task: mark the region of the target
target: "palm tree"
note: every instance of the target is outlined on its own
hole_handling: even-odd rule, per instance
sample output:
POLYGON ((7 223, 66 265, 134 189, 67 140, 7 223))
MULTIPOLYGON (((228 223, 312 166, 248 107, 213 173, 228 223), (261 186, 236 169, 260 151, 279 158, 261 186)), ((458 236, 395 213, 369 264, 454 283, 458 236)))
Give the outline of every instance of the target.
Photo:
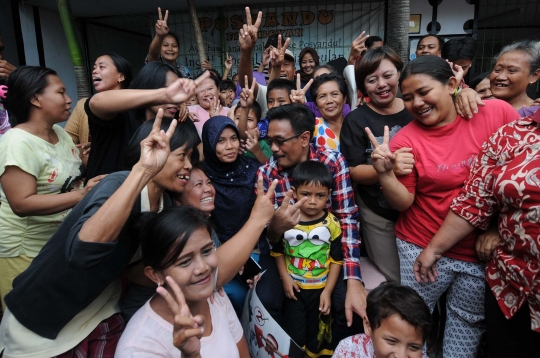
POLYGON ((388 8, 387 13, 387 19, 386 23, 387 31, 386 44, 397 52, 404 63, 407 63, 409 58, 408 53, 409 29, 410 11, 409 0, 388 0, 387 3, 388 8))
POLYGON ((81 49, 77 40, 74 22, 70 7, 69 0, 57 0, 57 4, 60 16, 67 42, 76 75, 77 89, 78 99, 89 97, 91 94, 88 78, 87 78, 85 65, 81 49))
POLYGON ((191 21, 194 31, 195 38, 196 40, 199 58, 201 63, 207 58, 206 51, 198 18, 195 5, 194 0, 187 0, 188 8, 190 15, 191 21))

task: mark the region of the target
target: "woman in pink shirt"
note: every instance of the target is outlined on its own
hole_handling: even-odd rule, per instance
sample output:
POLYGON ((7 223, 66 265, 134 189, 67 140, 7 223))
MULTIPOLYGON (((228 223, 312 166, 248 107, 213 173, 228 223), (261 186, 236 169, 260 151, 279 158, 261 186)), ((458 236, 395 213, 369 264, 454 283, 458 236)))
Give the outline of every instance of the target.
POLYGON ((385 198, 400 214, 395 227, 400 264, 401 283, 416 289, 432 310, 441 295, 447 290, 447 316, 443 346, 443 357, 476 357, 481 336, 484 331, 484 265, 480 263, 475 250, 475 240, 480 232, 476 231, 447 251, 438 263, 437 268, 439 275, 436 283, 417 282, 412 269, 415 260, 441 226, 449 210, 452 199, 458 195, 468 177, 470 165, 486 140, 500 127, 518 118, 517 112, 506 102, 496 100, 488 101, 472 121, 457 115, 453 100, 453 95, 458 84, 449 65, 446 61, 434 56, 425 56, 410 62, 403 71, 399 80, 405 106, 415 119, 394 136, 390 144, 386 127, 383 144, 379 145, 371 134, 370 138, 375 148, 371 156, 374 167, 378 174, 385 198), (411 174, 398 177, 393 173, 394 151, 402 147, 411 148, 415 159, 415 167, 411 174))
MULTIPOLYGON (((220 102, 219 92, 220 94, 219 79, 214 74, 213 72, 209 71, 210 76, 201 82, 201 84, 197 87, 196 94, 199 104, 188 107, 190 113, 194 113, 198 119, 195 123, 200 138, 202 138, 202 129, 205 122, 210 118, 219 115, 227 116, 228 112, 230 108, 222 106, 220 102)), ((205 71, 199 76, 201 76, 207 71, 205 71)))

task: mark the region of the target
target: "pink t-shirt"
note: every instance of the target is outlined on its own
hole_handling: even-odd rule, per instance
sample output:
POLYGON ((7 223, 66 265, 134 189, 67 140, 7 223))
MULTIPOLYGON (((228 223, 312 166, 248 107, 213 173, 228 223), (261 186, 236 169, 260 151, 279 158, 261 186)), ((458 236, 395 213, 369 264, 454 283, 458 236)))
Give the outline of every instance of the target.
MULTIPOLYGON (((370 337, 365 334, 359 334, 346 338, 340 341, 334 352, 333 358, 376 358, 374 351, 373 343, 370 337)), ((427 358, 428 355, 422 354, 422 358, 427 358)))
MULTIPOLYGON (((173 326, 156 313, 151 307, 150 300, 140 308, 130 320, 121 337, 116 349, 115 357, 124 358, 140 358, 152 356, 180 358, 182 353, 173 344, 173 326)), ((243 335, 243 330, 228 297, 215 294, 213 305, 208 299, 212 323, 212 332, 209 336, 201 338, 201 357, 239 357, 237 346, 243 335)))
MULTIPOLYGON (((485 101, 485 107, 479 107, 479 112, 470 121, 458 115, 453 123, 440 127, 428 127, 415 120, 406 126, 393 137, 390 143, 391 152, 403 147, 412 148, 416 165, 412 173, 398 178, 416 198, 408 209, 401 213, 395 227, 396 237, 425 248, 442 224, 449 211, 452 200, 457 197, 469 175, 469 169, 474 159, 480 151, 484 142, 502 126, 519 118, 519 114, 506 102, 499 100, 485 101)), ((465 261, 474 262, 478 261, 475 249, 475 242, 478 232, 475 231, 444 254, 449 257, 465 261)))
MULTIPOLYGON (((188 106, 189 112, 197 114, 199 121, 194 123, 198 132, 200 138, 202 138, 202 131, 204 123, 210 118, 210 116, 206 109, 203 108, 199 105, 196 105, 192 106, 188 106)), ((222 107, 222 109, 219 114, 224 116, 228 116, 227 115, 230 109, 229 107, 222 107)))

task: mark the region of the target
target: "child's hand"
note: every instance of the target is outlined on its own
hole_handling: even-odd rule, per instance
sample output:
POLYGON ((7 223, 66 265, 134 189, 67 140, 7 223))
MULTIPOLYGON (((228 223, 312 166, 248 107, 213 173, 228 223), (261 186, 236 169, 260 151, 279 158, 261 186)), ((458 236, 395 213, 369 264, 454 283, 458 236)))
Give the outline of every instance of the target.
POLYGON ((260 134, 258 129, 256 128, 252 131, 256 132, 252 135, 249 131, 246 131, 247 138, 245 146, 247 150, 248 150, 253 153, 254 150, 260 150, 260 147, 258 139, 260 134))
POLYGON ((325 289, 321 292, 320 299, 319 309, 324 315, 328 315, 330 313, 331 303, 331 294, 330 290, 328 290, 325 289))
POLYGON ((233 65, 233 61, 232 56, 230 56, 227 52, 226 54, 225 67, 230 71, 232 69, 233 65))
POLYGON ((241 93, 240 94, 240 104, 242 108, 249 108, 253 105, 255 84, 257 82, 253 78, 252 83, 251 87, 248 87, 248 77, 246 74, 245 79, 245 88, 243 88, 241 93))
POLYGON ((244 139, 240 139, 239 154, 239 155, 243 155, 246 150, 246 143, 244 139))
POLYGON ((309 79, 311 80, 303 87, 305 88, 301 88, 301 85, 300 74, 297 74, 297 83, 296 90, 291 90, 290 98, 292 103, 296 103, 305 104, 305 95, 308 90, 313 82, 313 79, 309 79))
POLYGON ((291 277, 287 275, 286 277, 282 278, 282 280, 285 296, 290 299, 297 301, 297 299, 294 292, 300 292, 300 289, 297 284, 291 277))

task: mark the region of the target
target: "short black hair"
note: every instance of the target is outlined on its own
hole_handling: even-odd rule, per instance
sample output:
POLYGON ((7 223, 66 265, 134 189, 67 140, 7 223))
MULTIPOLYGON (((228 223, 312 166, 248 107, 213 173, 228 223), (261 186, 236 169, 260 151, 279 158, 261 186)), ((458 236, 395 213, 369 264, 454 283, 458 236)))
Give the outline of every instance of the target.
MULTIPOLYGON (((271 46, 275 47, 276 49, 278 46, 278 38, 279 34, 274 34, 270 36, 269 36, 267 41, 264 47, 266 49, 271 46)), ((283 35, 281 39, 282 45, 282 47, 285 42, 285 39, 283 35)))
POLYGON ((412 75, 422 74, 427 75, 443 84, 447 84, 454 74, 450 66, 446 60, 437 56, 420 56, 408 63, 400 74, 399 83, 400 88, 405 79, 412 75))
POLYGON ((382 38, 381 38, 378 36, 370 36, 365 42, 365 46, 369 49, 373 46, 375 42, 383 42, 382 38))
MULTIPOLYGON (((256 121, 257 123, 260 121, 262 113, 262 109, 260 105, 257 101, 254 100, 250 110, 254 112, 256 121)), ((234 114, 236 117, 237 112, 242 108, 240 105, 237 105, 234 110, 234 114)))
POLYGON ((126 59, 119 55, 113 52, 109 52, 104 55, 110 57, 115 67, 118 72, 124 75, 124 81, 121 82, 122 89, 129 88, 132 80, 133 80, 133 73, 131 65, 126 59))
POLYGON ((313 72, 314 75, 318 70, 323 69, 323 68, 328 70, 329 72, 334 74, 338 74, 338 72, 335 67, 327 63, 327 64, 320 65, 316 66, 313 72))
POLYGON ((470 83, 470 88, 475 89, 477 89, 476 88, 480 82, 482 82, 485 78, 489 78, 491 72, 483 72, 474 78, 470 83))
POLYGON ((297 191, 301 185, 307 185, 312 184, 322 186, 332 190, 333 178, 332 172, 330 170, 324 163, 313 161, 308 160, 301 163, 296 166, 293 172, 293 184, 297 191))
POLYGON ((477 41, 470 37, 462 37, 460 38, 453 38, 447 41, 443 46, 441 50, 441 57, 449 61, 453 62, 464 59, 472 61, 477 53, 477 41))
POLYGON ((137 218, 135 226, 140 237, 141 241, 142 261, 144 266, 149 266, 157 270, 162 270, 171 266, 175 263, 182 252, 187 242, 193 233, 200 229, 205 229, 211 237, 212 229, 210 223, 201 211, 193 207, 181 205, 167 208, 157 214, 151 212, 142 214, 137 218))
POLYGON ((53 69, 34 66, 22 66, 14 70, 8 78, 7 83, 8 91, 3 102, 5 107, 9 114, 9 120, 11 127, 24 123, 28 121, 32 105, 29 101, 37 94, 41 94, 49 84, 48 76, 57 76, 57 74, 53 69))
POLYGON ((267 102, 269 94, 272 90, 281 89, 286 90, 289 95, 290 95, 292 90, 294 89, 294 85, 292 81, 285 79, 278 78, 273 80, 268 83, 266 96, 267 102))
POLYGON ((219 87, 220 91, 227 90, 229 89, 233 91, 236 91, 236 87, 233 81, 228 79, 224 80, 221 80, 219 84, 219 87))
POLYGON ((443 51, 442 50, 443 47, 445 42, 443 38, 437 35, 433 34, 429 34, 422 36, 418 41, 416 50, 418 50, 418 46, 419 46, 421 41, 426 38, 429 37, 434 37, 437 39, 439 47, 439 50, 443 51))
POLYGON ((328 74, 323 74, 315 78, 310 88, 311 98, 315 103, 318 94, 318 90, 321 85, 327 82, 335 82, 338 86, 339 90, 345 99, 348 94, 347 85, 344 78, 337 74, 330 73, 328 74))
POLYGON ((315 127, 315 117, 312 111, 302 104, 287 104, 270 109, 267 113, 267 118, 269 123, 273 120, 288 120, 295 134, 299 135, 307 131, 309 132, 311 141, 315 127))
POLYGON ((429 335, 431 327, 431 314, 429 309, 422 297, 412 288, 392 282, 382 284, 370 292, 367 297, 367 305, 366 312, 372 332, 381 326, 383 320, 388 318, 393 315, 397 314, 404 320, 416 329, 422 333, 424 343, 429 335))
MULTIPOLYGON (((187 150, 194 149, 191 160, 194 162, 198 161, 199 155, 197 148, 196 148, 200 142, 200 139, 194 123, 190 120, 185 120, 187 121, 177 123, 177 126, 169 142, 170 150, 171 152, 185 145, 187 150)), ((124 168, 127 170, 131 170, 134 165, 138 162, 141 154, 140 143, 151 133, 155 119, 144 122, 138 129, 137 129, 124 151, 124 168)), ((161 130, 167 131, 173 119, 169 118, 162 118, 161 130)))
POLYGON ((362 93, 366 93, 365 82, 366 78, 377 70, 384 59, 389 60, 395 66, 398 73, 403 69, 403 62, 397 53, 391 48, 387 46, 381 46, 383 47, 368 50, 362 57, 362 59, 355 64, 355 78, 357 87, 362 93))
MULTIPOLYGON (((133 89, 157 89, 166 87, 167 77, 168 72, 172 72, 180 78, 183 77, 178 68, 168 63, 160 61, 154 61, 147 64, 145 64, 131 83, 130 88, 133 89)), ((145 108, 141 108, 134 111, 136 118, 145 118, 145 108)))

